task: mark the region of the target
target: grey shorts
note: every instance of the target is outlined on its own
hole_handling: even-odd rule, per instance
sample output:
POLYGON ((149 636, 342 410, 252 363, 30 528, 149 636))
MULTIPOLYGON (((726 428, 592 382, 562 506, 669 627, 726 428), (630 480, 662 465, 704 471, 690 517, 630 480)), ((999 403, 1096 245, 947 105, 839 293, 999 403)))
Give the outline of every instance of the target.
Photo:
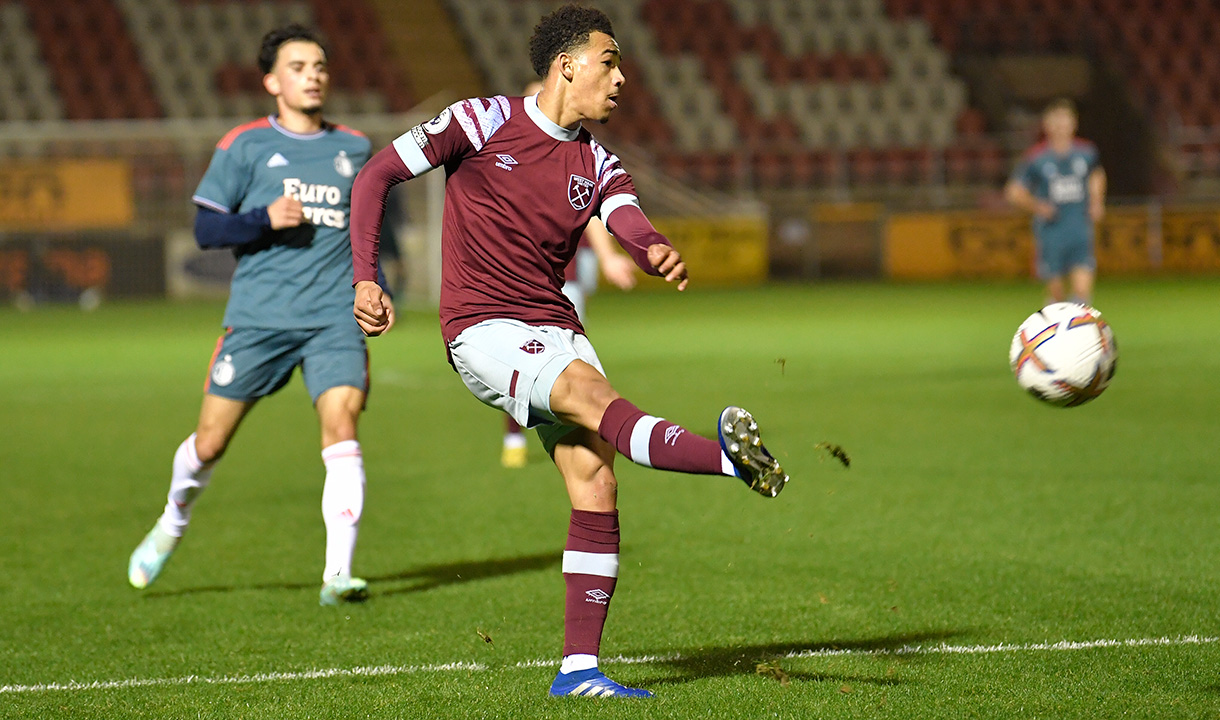
POLYGON ((1039 237, 1037 244, 1037 268, 1039 276, 1043 281, 1066 275, 1076 268, 1096 269, 1096 263, 1091 235, 1081 234, 1076 236, 1065 236, 1039 237))
POLYGON ((560 374, 575 360, 587 362, 604 375, 604 370, 591 344, 585 336, 570 330, 553 326, 532 326, 515 320, 497 319, 482 322, 464 330, 448 346, 453 365, 466 386, 482 403, 509 413, 521 426, 536 428, 539 436, 549 451, 558 440, 575 428, 561 422, 552 412, 550 406, 551 391, 560 374))
POLYGON ((237 401, 250 401, 273 394, 289 382, 295 368, 300 367, 307 390, 315 403, 321 394, 334 387, 349 386, 368 392, 368 354, 364 336, 355 321, 318 329, 298 329, 228 328, 218 341, 209 369, 205 392, 237 401))

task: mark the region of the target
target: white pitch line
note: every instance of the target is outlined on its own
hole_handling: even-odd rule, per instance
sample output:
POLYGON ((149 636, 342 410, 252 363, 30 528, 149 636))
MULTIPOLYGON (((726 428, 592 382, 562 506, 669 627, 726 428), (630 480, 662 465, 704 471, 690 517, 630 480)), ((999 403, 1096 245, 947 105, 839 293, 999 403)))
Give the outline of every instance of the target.
POLYGON ((424 672, 443 672, 457 670, 478 671, 488 669, 484 664, 464 662, 453 662, 444 664, 408 666, 367 666, 344 669, 338 668, 293 672, 277 672, 238 676, 204 677, 193 675, 175 678, 157 678, 83 682, 74 681, 33 685, 0 685, 0 694, 30 693, 52 691, 125 689, 141 687, 201 684, 222 685, 263 683, 267 682, 361 676, 391 676, 424 672))
MULTIPOLYGON (((401 666, 390 665, 324 669, 294 672, 277 672, 235 676, 207 677, 192 675, 175 678, 157 678, 105 681, 53 683, 30 685, 0 685, 0 694, 23 694, 56 691, 105 690, 157 686, 175 686, 195 684, 218 685, 250 684, 271 682, 365 676, 393 676, 419 673, 460 671, 479 672, 494 669, 482 663, 460 661, 442 664, 401 666)), ((1060 641, 1052 643, 976 645, 972 646, 936 645, 907 645, 892 649, 833 648, 813 649, 790 652, 782 657, 789 659, 801 659, 852 656, 894 656, 956 654, 968 655, 998 653, 1071 651, 1108 648, 1163 647, 1214 644, 1220 642, 1220 637, 1188 636, 1129 639, 1106 639, 1086 641, 1060 641)), ((619 656, 603 659, 606 664, 639 664, 672 662, 684 659, 680 654, 665 655, 619 656)), ((557 667, 559 661, 551 659, 519 661, 510 667, 517 669, 557 667)))
POLYGON ((887 656, 942 654, 977 654, 1050 651, 1067 651, 1122 647, 1173 646, 1213 644, 1220 641, 1220 637, 1204 637, 1196 635, 1187 636, 1131 639, 1124 640, 1060 641, 1053 643, 980 645, 974 646, 955 646, 942 643, 937 645, 910 645, 889 649, 875 649, 831 648, 789 652, 784 658, 813 658, 860 655, 887 656))

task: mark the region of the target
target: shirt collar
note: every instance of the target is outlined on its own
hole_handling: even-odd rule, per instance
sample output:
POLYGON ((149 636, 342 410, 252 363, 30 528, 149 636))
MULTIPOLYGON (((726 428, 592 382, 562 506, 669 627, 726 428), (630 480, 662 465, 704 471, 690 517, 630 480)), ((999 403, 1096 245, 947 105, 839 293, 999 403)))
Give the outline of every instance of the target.
POLYGON ((568 129, 558 125, 551 120, 538 108, 537 95, 527 97, 523 99, 526 113, 533 122, 544 132, 553 138, 560 141, 575 141, 579 134, 579 125, 574 129, 568 129))
POLYGON ((324 136, 327 132, 328 124, 324 123, 321 129, 313 133, 303 134, 293 132, 287 129, 280 124, 276 115, 270 115, 268 118, 272 127, 285 136, 296 139, 307 140, 315 139, 324 136))

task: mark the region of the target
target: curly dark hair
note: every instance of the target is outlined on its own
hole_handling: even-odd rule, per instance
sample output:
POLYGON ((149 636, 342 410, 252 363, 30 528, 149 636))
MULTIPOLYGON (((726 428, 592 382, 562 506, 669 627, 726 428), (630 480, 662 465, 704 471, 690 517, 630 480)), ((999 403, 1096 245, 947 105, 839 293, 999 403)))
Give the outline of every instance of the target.
POLYGON ((274 67, 280 47, 289 42, 296 41, 306 41, 316 43, 326 55, 326 47, 319 33, 301 24, 294 23, 270 30, 262 39, 258 57, 258 67, 263 74, 270 73, 274 67))
POLYGON ((574 53, 587 45, 591 33, 597 31, 614 37, 613 27, 608 16, 598 9, 571 4, 566 4, 543 17, 535 27, 529 43, 530 58, 534 71, 541 77, 545 77, 554 59, 561 53, 574 53))

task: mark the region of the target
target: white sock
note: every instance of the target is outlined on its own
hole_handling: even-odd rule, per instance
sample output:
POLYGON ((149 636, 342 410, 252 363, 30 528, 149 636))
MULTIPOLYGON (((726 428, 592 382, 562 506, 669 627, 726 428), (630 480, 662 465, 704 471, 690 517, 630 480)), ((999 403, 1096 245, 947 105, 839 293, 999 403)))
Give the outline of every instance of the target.
POLYGON ((598 656, 589 654, 573 654, 564 657, 561 664, 560 672, 564 674, 598 667, 598 656))
POLYGON ((337 442, 321 451, 326 470, 326 475, 321 506, 327 536, 323 577, 324 582, 338 575, 350 575, 351 568, 364 501, 365 479, 361 449, 357 440, 337 442))
POLYGON ((193 504, 199 495, 208 486, 214 462, 205 466, 198 458, 195 444, 196 434, 192 433, 177 449, 173 461, 171 483, 166 505, 159 522, 160 527, 167 535, 178 538, 182 537, 189 523, 193 504))
POLYGON ((506 433, 504 436, 504 440, 503 444, 505 448, 519 448, 527 446, 527 440, 525 434, 520 432, 515 433, 506 433))

